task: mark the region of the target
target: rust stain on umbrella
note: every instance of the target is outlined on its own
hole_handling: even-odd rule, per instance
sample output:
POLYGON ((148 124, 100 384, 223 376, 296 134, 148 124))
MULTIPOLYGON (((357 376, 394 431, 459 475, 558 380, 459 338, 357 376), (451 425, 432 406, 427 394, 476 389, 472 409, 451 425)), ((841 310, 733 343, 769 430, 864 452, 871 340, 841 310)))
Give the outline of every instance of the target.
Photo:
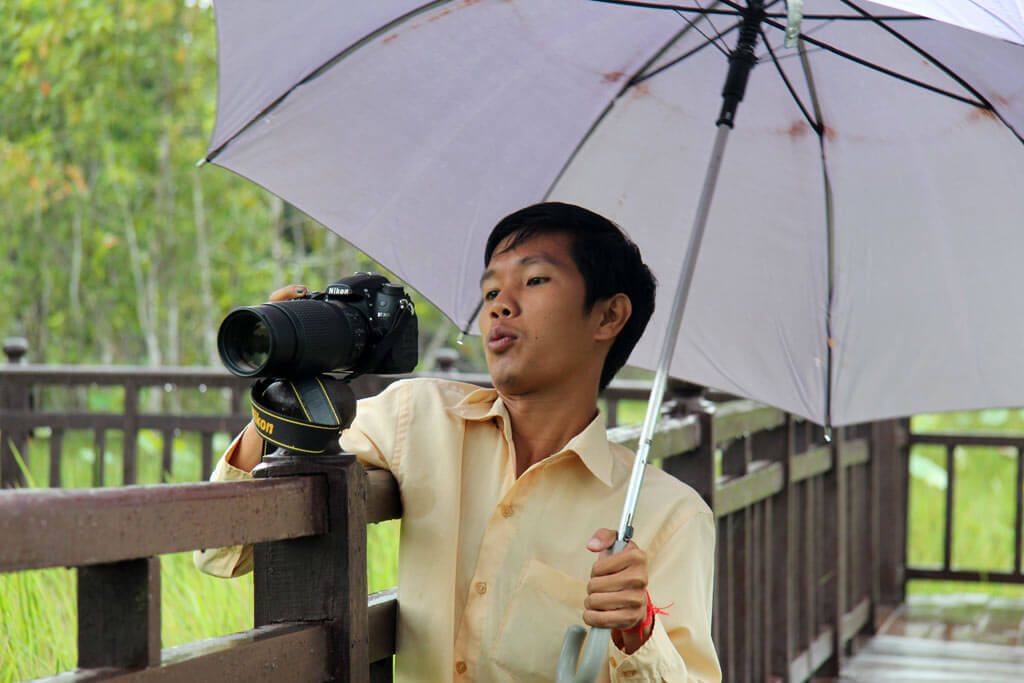
MULTIPOLYGON (((409 31, 415 30, 429 23, 435 22, 462 9, 481 3, 484 0, 462 0, 457 6, 449 6, 437 13, 432 15, 424 21, 412 24, 408 28, 409 31)), ((401 34, 398 31, 381 40, 381 44, 387 44, 399 38, 401 34)), ((511 2, 511 0, 503 0, 506 2, 511 2)))

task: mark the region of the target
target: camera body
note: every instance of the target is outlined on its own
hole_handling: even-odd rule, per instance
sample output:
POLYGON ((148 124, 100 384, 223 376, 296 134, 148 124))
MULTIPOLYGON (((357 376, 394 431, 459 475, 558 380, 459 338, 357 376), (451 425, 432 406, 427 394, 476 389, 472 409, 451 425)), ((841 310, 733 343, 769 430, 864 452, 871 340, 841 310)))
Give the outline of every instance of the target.
POLYGON ((360 272, 331 284, 322 292, 314 292, 298 299, 238 308, 226 315, 218 333, 218 349, 225 366, 235 375, 249 377, 307 378, 326 373, 345 373, 351 376, 368 373, 393 374, 412 372, 418 360, 418 329, 414 306, 403 287, 376 273, 360 272))

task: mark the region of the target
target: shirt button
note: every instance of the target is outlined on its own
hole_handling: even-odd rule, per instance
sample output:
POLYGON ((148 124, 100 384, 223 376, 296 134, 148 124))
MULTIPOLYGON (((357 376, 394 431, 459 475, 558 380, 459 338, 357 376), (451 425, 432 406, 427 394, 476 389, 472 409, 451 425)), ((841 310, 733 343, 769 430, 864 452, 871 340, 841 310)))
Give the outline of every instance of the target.
POLYGON ((458 661, 455 666, 456 672, 460 674, 465 673, 467 666, 464 661, 458 661))
POLYGON ((478 582, 476 585, 476 590, 480 595, 484 595, 487 591, 487 584, 484 582, 478 582))
POLYGON ((505 505, 502 509, 502 515, 506 518, 512 517, 514 513, 514 509, 512 505, 505 505))

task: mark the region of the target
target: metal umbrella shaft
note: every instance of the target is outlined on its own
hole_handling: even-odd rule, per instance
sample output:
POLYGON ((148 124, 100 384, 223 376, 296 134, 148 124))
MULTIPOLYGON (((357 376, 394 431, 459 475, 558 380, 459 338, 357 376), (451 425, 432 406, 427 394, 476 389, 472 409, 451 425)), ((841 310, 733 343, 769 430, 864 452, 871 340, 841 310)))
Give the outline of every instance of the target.
MULTIPOLYGON (((655 430, 661 411, 672 358, 686 305, 729 133, 733 126, 736 109, 743 96, 750 70, 756 61, 754 50, 763 13, 762 0, 751 0, 745 13, 737 46, 730 56, 730 68, 723 91, 723 103, 717 124, 716 134, 689 241, 678 281, 665 337, 661 349, 636 455, 624 503, 616 541, 608 554, 615 554, 624 548, 633 535, 633 521, 655 430)), ((556 683, 593 683, 603 667, 611 634, 610 628, 591 628, 582 657, 578 657, 587 632, 581 626, 573 625, 568 630, 561 649, 556 675, 556 683)))

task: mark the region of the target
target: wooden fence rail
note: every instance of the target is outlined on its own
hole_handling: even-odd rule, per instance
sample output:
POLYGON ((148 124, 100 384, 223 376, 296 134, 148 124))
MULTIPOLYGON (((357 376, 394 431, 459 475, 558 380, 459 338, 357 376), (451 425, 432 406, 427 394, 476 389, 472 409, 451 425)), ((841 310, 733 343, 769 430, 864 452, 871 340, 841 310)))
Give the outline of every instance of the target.
MULTIPOLYGON (((259 481, 216 484, 170 484, 101 489, 8 491, 0 493, 0 571, 13 571, 50 566, 79 567, 79 670, 52 680, 91 680, 111 676, 145 680, 170 675, 212 677, 227 671, 266 680, 389 680, 397 604, 394 594, 366 597, 365 524, 401 515, 391 475, 377 471, 366 474, 348 455, 325 458, 282 457, 268 462, 259 481), (159 565, 151 558, 162 553, 255 542, 255 630, 164 650, 159 647, 159 565)), ((695 487, 716 512, 718 532, 714 633, 727 681, 778 680, 804 681, 815 675, 835 675, 856 634, 872 631, 874 613, 884 595, 899 595, 902 583, 901 555, 881 540, 879 516, 903 509, 899 500, 883 501, 881 483, 906 464, 899 456, 901 425, 889 422, 837 431, 835 442, 826 443, 820 429, 777 410, 742 400, 661 420, 650 454, 664 469, 695 487)), ((636 428, 620 427, 608 431, 612 440, 635 446, 636 428)))
MULTIPOLYGON (((206 480, 211 473, 216 455, 213 445, 215 435, 233 436, 249 421, 248 390, 252 380, 236 377, 219 368, 173 368, 61 366, 0 363, 0 489, 27 485, 14 453, 25 459, 31 434, 42 429, 48 432, 49 463, 46 480, 51 487, 61 487, 66 435, 72 431, 89 431, 93 452, 92 487, 103 486, 110 476, 105 470, 105 453, 112 451, 111 435, 120 434, 121 482, 126 485, 138 484, 140 432, 148 431, 160 433, 162 447, 160 470, 163 482, 173 474, 172 449, 175 436, 197 435, 199 443, 199 466, 189 473, 175 473, 177 480, 206 480), (69 394, 75 390, 88 391, 97 387, 123 390, 119 409, 102 411, 69 407, 69 394), (213 408, 204 413, 168 409, 161 404, 186 392, 205 395, 213 408), (145 406, 146 402, 158 404, 158 409, 145 406), (52 398, 48 394, 58 391, 63 393, 52 398), (161 400, 152 401, 152 394, 159 395, 161 400)), ((609 425, 616 425, 619 402, 626 400, 646 400, 651 384, 643 381, 615 380, 605 394, 609 425)), ((352 384, 357 397, 373 395, 398 378, 373 376, 358 379, 352 384)), ((488 375, 461 373, 434 373, 426 376, 440 376, 484 386, 490 385, 488 375)))
POLYGON ((401 509, 396 485, 389 472, 364 470, 351 455, 322 458, 284 457, 261 473, 265 478, 245 482, 154 485, 72 490, 37 489, 0 492, 0 572, 60 566, 78 567, 78 669, 49 679, 55 681, 193 679, 312 680, 368 680, 389 680, 397 607, 395 591, 366 596, 366 524, 400 517, 401 509), (256 628, 246 632, 160 650, 160 570, 156 555, 242 543, 256 543, 256 628), (317 571, 308 561, 310 553, 335 569, 317 571), (296 593, 330 598, 298 604, 294 598, 296 593), (301 566, 300 578, 287 572, 301 566))

